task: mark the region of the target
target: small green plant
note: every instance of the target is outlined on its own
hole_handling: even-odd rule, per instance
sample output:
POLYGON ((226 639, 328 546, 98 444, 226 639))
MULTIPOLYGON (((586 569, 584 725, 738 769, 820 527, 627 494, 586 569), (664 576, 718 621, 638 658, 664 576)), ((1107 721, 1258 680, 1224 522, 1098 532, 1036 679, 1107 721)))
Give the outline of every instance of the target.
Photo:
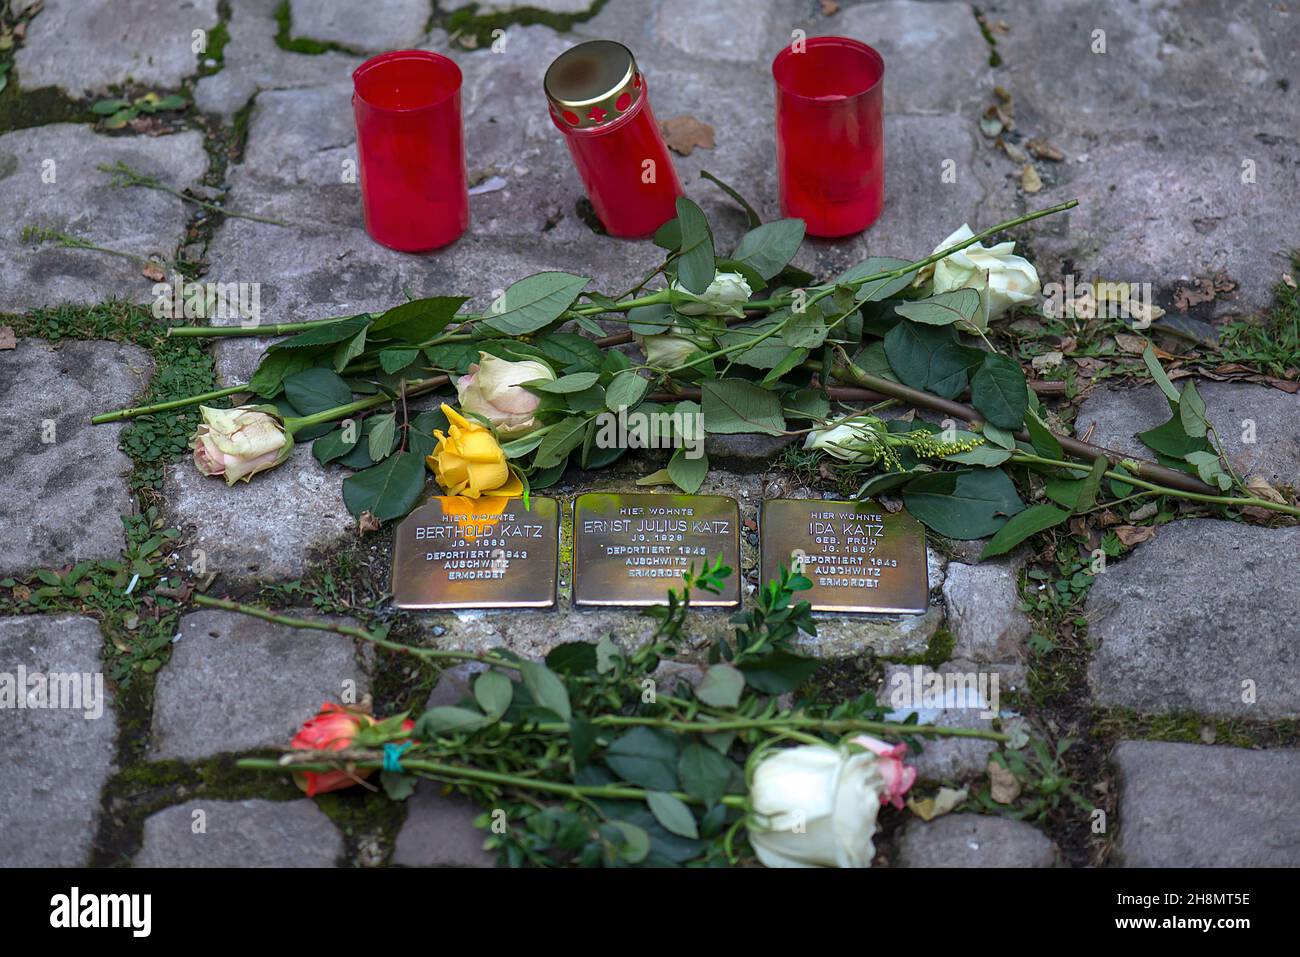
POLYGON ((121 129, 142 114, 152 115, 157 113, 184 110, 190 103, 184 96, 176 94, 161 96, 157 93, 151 92, 133 99, 113 98, 98 101, 92 105, 91 110, 95 115, 105 117, 103 124, 106 129, 121 129))
POLYGON ((1039 822, 1061 810, 1067 802, 1089 814, 1094 808, 1078 791, 1063 762, 1063 756, 1075 742, 1066 737, 1053 745, 1037 737, 1031 738, 1026 748, 1019 750, 1006 749, 995 753, 990 760, 1008 771, 1021 783, 1020 795, 1010 805, 994 802, 990 789, 985 789, 978 794, 977 801, 983 811, 1022 820, 1039 822))

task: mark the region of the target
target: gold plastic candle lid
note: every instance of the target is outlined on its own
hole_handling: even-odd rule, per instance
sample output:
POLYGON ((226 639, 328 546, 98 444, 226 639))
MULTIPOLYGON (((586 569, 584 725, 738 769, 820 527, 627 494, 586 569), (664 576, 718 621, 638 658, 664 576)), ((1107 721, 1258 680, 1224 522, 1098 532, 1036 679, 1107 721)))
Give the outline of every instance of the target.
POLYGON ((554 60, 545 74, 544 89, 554 113, 567 126, 577 129, 586 129, 607 125, 631 109, 644 93, 644 83, 630 50, 618 42, 607 40, 595 40, 582 43, 567 50, 554 60))

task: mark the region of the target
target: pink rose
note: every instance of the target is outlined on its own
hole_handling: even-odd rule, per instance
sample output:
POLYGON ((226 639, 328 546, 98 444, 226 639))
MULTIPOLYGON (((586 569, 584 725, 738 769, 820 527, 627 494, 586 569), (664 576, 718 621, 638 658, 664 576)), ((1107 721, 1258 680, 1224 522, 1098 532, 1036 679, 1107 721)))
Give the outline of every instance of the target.
POLYGON ((858 735, 850 740, 851 744, 857 745, 875 754, 878 759, 877 764, 885 783, 885 788, 881 795, 881 804, 888 803, 899 809, 904 806, 902 798, 914 783, 917 776, 916 768, 905 765, 903 760, 909 751, 906 743, 890 744, 867 735, 858 735))

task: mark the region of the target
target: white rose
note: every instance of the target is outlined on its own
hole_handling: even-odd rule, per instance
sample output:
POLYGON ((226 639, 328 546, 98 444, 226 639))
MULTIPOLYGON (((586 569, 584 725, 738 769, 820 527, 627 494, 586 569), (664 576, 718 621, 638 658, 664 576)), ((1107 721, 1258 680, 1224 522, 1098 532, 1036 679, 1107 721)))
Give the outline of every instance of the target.
MULTIPOLYGON (((1013 255, 1014 242, 1005 242, 992 247, 974 243, 939 260, 933 267, 933 293, 938 294, 962 288, 972 288, 980 293, 982 309, 970 323, 958 322, 957 328, 974 333, 986 331, 989 322, 1006 312, 1011 306, 1034 301, 1041 289, 1039 279, 1034 266, 1022 257, 1013 255)), ((974 234, 966 223, 935 248, 935 253, 971 238, 974 234)))
POLYGON ((646 358, 647 364, 656 369, 674 369, 686 362, 693 354, 708 351, 712 341, 704 336, 692 336, 682 325, 674 324, 669 330, 663 333, 647 335, 636 334, 635 338, 646 358))
MULTIPOLYGON (((742 307, 749 299, 753 291, 741 273, 729 272, 717 272, 714 279, 707 288, 698 298, 705 301, 687 301, 675 305, 676 311, 684 315, 722 315, 736 312, 736 307, 742 307)), ((674 291, 692 295, 675 280, 670 288, 674 291)))
POLYGON ((806 745, 778 750, 761 760, 754 772, 750 796, 755 820, 750 824, 749 839, 761 862, 768 867, 869 867, 874 854, 873 836, 886 785, 875 754, 826 746, 806 745))
POLYGON ((810 432, 805 439, 804 448, 822 450, 843 461, 853 461, 869 451, 879 446, 887 431, 879 421, 860 418, 842 422, 827 429, 810 432))
POLYGON ((456 383, 459 404, 461 409, 485 417, 502 437, 519 437, 535 429, 538 424, 533 415, 540 402, 540 397, 519 384, 539 379, 554 380, 557 376, 547 364, 534 360, 509 361, 481 351, 479 363, 470 366, 469 373, 459 378, 456 383))
POLYGON ((283 420, 273 406, 261 405, 224 409, 200 406, 201 421, 190 443, 196 468, 204 475, 223 477, 230 486, 242 478, 246 483, 256 474, 282 464, 293 448, 293 439, 284 426, 283 420))

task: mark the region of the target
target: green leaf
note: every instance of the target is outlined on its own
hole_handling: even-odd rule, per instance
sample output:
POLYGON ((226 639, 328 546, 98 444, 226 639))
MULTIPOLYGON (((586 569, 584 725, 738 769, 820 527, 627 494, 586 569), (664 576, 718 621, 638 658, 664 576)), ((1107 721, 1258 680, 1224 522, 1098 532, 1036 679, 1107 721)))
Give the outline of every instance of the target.
POLYGON ((535 661, 525 661, 520 664, 520 671, 523 682, 536 704, 553 712, 567 723, 572 717, 570 701, 567 689, 563 681, 553 672, 543 664, 535 661))
POLYGON ((619 856, 629 863, 639 863, 645 860, 650 850, 650 839, 646 831, 639 827, 626 821, 614 820, 609 824, 618 830, 626 842, 619 852, 619 856))
POLYGON ((679 799, 662 791, 651 791, 646 796, 646 802, 654 816, 665 829, 680 836, 694 839, 699 837, 697 824, 689 807, 679 799))
POLYGON ((1008 520, 987 543, 980 555, 981 561, 1007 552, 1035 533, 1062 523, 1070 517, 1071 513, 1051 505, 1039 504, 1025 509, 1008 520))
POLYGON ((408 366, 420 356, 420 350, 416 348, 399 347, 384 349, 379 352, 379 359, 381 367, 385 373, 394 374, 408 366))
POLYGON ((418 721, 414 733, 421 738, 433 735, 472 731, 486 726, 494 720, 467 708, 448 706, 439 706, 430 709, 423 714, 418 721))
POLYGON ((711 666, 695 690, 695 696, 705 704, 720 708, 735 708, 738 704, 745 684, 744 675, 731 665, 719 663, 711 666))
POLYGON ((361 436, 361 430, 354 426, 351 430, 353 441, 349 442, 345 440, 345 430, 341 428, 337 429, 315 440, 313 444, 313 455, 321 465, 325 465, 352 452, 361 436))
POLYGON ((565 332, 552 332, 537 339, 533 344, 556 365, 566 371, 593 371, 600 369, 604 353, 591 339, 577 334, 565 332))
POLYGON ((889 362, 883 341, 878 340, 873 342, 860 351, 854 361, 857 366, 869 374, 894 382, 899 382, 898 376, 894 372, 889 362))
POLYGON ((632 409, 643 399, 651 382, 630 369, 615 375, 606 390, 605 401, 609 411, 617 412, 622 408, 632 409))
POLYGON ((339 343, 334 350, 333 359, 333 367, 336 372, 342 372, 351 361, 361 355, 365 350, 367 332, 364 328, 349 340, 339 343))
POLYGON ((806 350, 793 350, 784 343, 782 334, 774 333, 760 338, 774 327, 781 325, 789 312, 775 313, 747 325, 734 327, 716 337, 719 344, 725 348, 736 349, 727 356, 731 361, 754 368, 768 370, 788 362, 792 355, 798 355, 801 363, 808 354, 806 350))
POLYGON ((857 496, 859 500, 870 499, 893 490, 912 481, 922 475, 945 475, 949 477, 943 481, 949 483, 950 489, 955 486, 955 478, 953 473, 936 473, 916 471, 900 471, 884 473, 873 477, 865 482, 858 491, 857 496))
POLYGON ((532 390, 546 393, 564 395, 581 392, 588 389, 598 381, 600 375, 596 372, 580 372, 561 376, 554 380, 546 379, 536 379, 522 384, 532 390))
POLYGON ((508 677, 497 671, 490 670, 481 674, 474 683, 473 691, 475 699, 486 715, 495 720, 500 718, 508 709, 513 699, 514 684, 508 677))
POLYGON ((970 321, 981 307, 980 294, 975 289, 961 288, 933 296, 926 299, 900 303, 894 307, 895 312, 914 322, 939 326, 948 325, 961 321, 970 321))
POLYGON ((538 449, 533 461, 534 466, 541 470, 562 464, 569 454, 582 443, 586 432, 587 418, 583 416, 570 416, 553 425, 547 433, 538 449))
POLYGON ((423 459, 408 452, 398 452, 380 463, 350 476, 343 483, 344 502, 351 514, 358 517, 368 510, 381 522, 404 516, 413 507, 423 491, 425 482, 425 465, 423 459))
POLYGON ((739 667, 749 685, 759 691, 768 694, 783 694, 794 690, 810 678, 820 665, 820 661, 814 658, 804 657, 782 649, 777 649, 757 658, 752 658, 741 662, 739 667))
POLYGON ((701 449, 696 457, 689 457, 685 446, 675 450, 667 466, 668 475, 676 485, 688 494, 696 493, 707 475, 710 465, 708 457, 701 449))
MULTIPOLYGON (((761 218, 749 202, 735 189, 708 171, 702 169, 700 173, 701 178, 711 181, 721 189, 736 202, 744 210, 747 220, 747 226, 752 229, 760 225, 762 221, 761 218)), ((673 243, 666 247, 670 249, 676 248, 677 243, 673 243)))
POLYGON ((585 674, 597 670, 597 651, 594 643, 583 641, 574 641, 560 644, 551 650, 546 657, 546 664, 553 672, 567 674, 585 674))
POLYGON ((909 322, 899 322, 884 337, 884 348, 891 367, 902 383, 952 400, 960 395, 967 385, 970 370, 979 366, 986 354, 982 351, 961 345, 952 327, 935 327, 909 322))
POLYGON ((1203 435, 1199 437, 1188 435, 1183 425, 1181 411, 1166 422, 1157 427, 1138 434, 1138 438, 1149 448, 1156 452, 1174 459, 1184 459, 1191 453, 1208 451, 1208 441, 1203 435))
POLYGON ((915 517, 937 533, 953 539, 966 540, 981 538, 993 534, 1005 524, 1007 518, 1023 510, 1024 506, 1011 480, 1001 469, 983 468, 958 473, 953 491, 947 494, 926 489, 924 476, 904 489, 903 496, 906 507, 915 517))
POLYGON ((1193 381, 1189 380, 1182 391, 1178 404, 1179 418, 1185 432, 1190 438, 1204 438, 1207 434, 1208 419, 1205 405, 1197 390, 1193 381))
POLYGON ((283 380, 286 398, 300 414, 306 416, 346 405, 353 401, 352 390, 342 378, 329 369, 315 367, 294 374, 283 380))
POLYGON ((676 199, 677 220, 681 236, 678 260, 678 280, 683 289, 697 295, 702 294, 715 279, 715 271, 713 237, 705 214, 695 203, 682 195, 676 199))
POLYGON ((1208 484, 1215 485, 1222 491, 1226 491, 1230 489, 1233 483, 1230 474, 1224 470, 1219 455, 1212 451, 1198 451, 1187 454, 1184 459, 1195 468, 1199 478, 1208 484))
POLYGON ((757 226, 743 235, 731 258, 750 266, 766 280, 776 276, 787 265, 797 252, 803 240, 806 228, 805 222, 800 219, 782 219, 757 226))
POLYGON ((1018 430, 1023 424, 1028 403, 1026 378, 1018 362, 1006 356, 988 353, 971 380, 972 405, 995 425, 1008 430, 1018 430))
POLYGON ((678 762, 678 771, 683 791, 710 804, 719 800, 725 794, 736 767, 721 753, 712 747, 693 741, 684 746, 678 762))
POLYGON ((181 109, 188 105, 188 100, 184 97, 177 94, 171 94, 162 98, 152 105, 152 111, 171 111, 181 109))
POLYGON ((1104 456, 1098 456, 1095 460, 1087 478, 1084 480, 1074 507, 1076 512, 1083 513, 1094 507, 1096 503, 1096 498, 1105 472, 1109 467, 1109 460, 1104 456))
POLYGON ((792 313, 782 334, 785 344, 793 348, 813 349, 822 345, 827 337, 828 328, 820 309, 815 307, 800 313, 792 313))
MULTIPOLYGON (((888 299, 907 289, 915 279, 916 271, 912 270, 901 276, 890 279, 877 279, 862 284, 855 293, 854 301, 860 304, 888 299)), ((872 257, 849 268, 835 279, 836 284, 850 283, 860 278, 886 272, 891 272, 908 265, 910 261, 889 257, 872 257)))
MULTIPOLYGON (((993 467, 1000 466, 1011 457, 1012 451, 1004 448, 1000 448, 986 442, 966 452, 944 456, 944 460, 961 464, 985 467, 993 467)), ((959 439, 967 433, 958 432, 959 439)))
POLYGON ((525 278, 511 285, 505 292, 499 304, 495 304, 490 318, 483 320, 482 324, 496 331, 513 336, 524 335, 539 330, 562 316, 589 282, 586 278, 563 272, 543 272, 525 278))
POLYGON ((371 321, 369 315, 359 315, 337 321, 322 323, 316 327, 297 334, 272 346, 273 351, 288 350, 335 344, 354 338, 357 334, 366 330, 371 321))
POLYGON ((448 370, 462 374, 466 373, 470 365, 480 360, 480 344, 473 342, 450 342, 426 348, 424 352, 432 368, 442 370, 448 370))
POLYGON ((426 342, 439 334, 452 320, 468 297, 432 297, 410 301, 388 309, 372 323, 370 333, 373 339, 396 339, 415 344, 426 342))
POLYGON ((1148 343, 1142 355, 1142 359, 1153 379, 1169 401, 1174 404, 1179 403, 1180 395, 1178 391, 1162 368, 1152 346, 1148 343))
POLYGON ((1084 483, 1084 479, 1072 479, 1053 477, 1047 480, 1044 486, 1044 491, 1047 497, 1064 507, 1073 511, 1077 508, 1084 483))
POLYGON ((1032 446, 1037 454, 1042 457, 1059 460, 1063 458, 1064 452, 1059 440, 1053 435, 1044 421, 1032 409, 1027 411, 1025 423, 1030 436, 1032 446))
POLYGON ((92 105, 91 112, 97 115, 104 116, 110 115, 128 107, 131 105, 128 99, 107 99, 98 101, 92 105))
POLYGON ((653 335, 667 332, 680 318, 668 303, 656 303, 630 309, 627 314, 627 323, 630 330, 639 335, 653 335))
POLYGON ((733 434, 746 433, 781 434, 785 427, 779 396, 746 380, 734 378, 703 382, 701 405, 706 431, 715 434, 733 434))
POLYGON ((368 440, 367 449, 372 462, 379 462, 386 457, 392 451, 396 441, 396 422, 395 413, 390 412, 375 416, 369 420, 368 440))
POLYGON ((606 751, 604 762, 622 781, 651 790, 672 791, 679 787, 676 769, 678 754, 677 743, 673 736, 661 731, 645 727, 636 727, 615 740, 606 751))
POLYGON ((133 119, 138 115, 139 110, 134 107, 124 109, 120 110, 105 119, 104 124, 106 129, 120 129, 124 127, 133 119))

